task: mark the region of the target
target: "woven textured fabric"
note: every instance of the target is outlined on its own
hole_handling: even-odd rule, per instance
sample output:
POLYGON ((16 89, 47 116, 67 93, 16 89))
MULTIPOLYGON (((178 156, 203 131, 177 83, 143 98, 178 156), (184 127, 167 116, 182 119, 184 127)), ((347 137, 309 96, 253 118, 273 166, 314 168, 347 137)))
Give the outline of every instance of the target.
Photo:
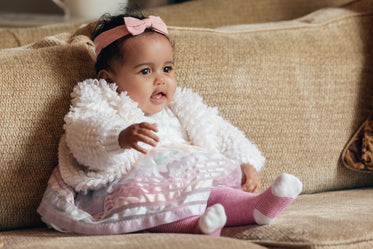
POLYGON ((260 226, 254 225, 223 228, 222 237, 230 237, 245 241, 241 241, 224 238, 212 238, 207 236, 175 234, 137 234, 110 236, 80 236, 72 234, 67 234, 45 229, 37 229, 10 231, 1 232, 5 248, 10 245, 14 248, 79 248, 93 245, 97 248, 105 247, 110 248, 157 248, 189 248, 192 243, 194 248, 262 248, 246 241, 261 243, 264 247, 279 248, 352 249, 373 248, 373 237, 371 228, 372 216, 366 214, 373 213, 372 189, 354 190, 331 192, 307 195, 302 195, 279 216, 273 224, 266 226, 260 226))
POLYGON ((229 0, 199 0, 186 2, 181 4, 155 8, 147 10, 148 14, 159 15, 168 25, 186 27, 198 27, 213 28, 237 24, 242 24, 271 22, 294 19, 302 16, 322 8, 334 6, 339 6, 354 1, 350 0, 283 0, 279 1, 269 0, 229 0))
MULTIPOLYGON (((351 0, 328 0, 320 1, 298 0, 284 0, 280 1, 266 0, 257 1, 255 0, 234 0, 230 1, 222 0, 198 0, 175 5, 150 9, 144 12, 161 16, 169 26, 179 26, 200 27, 213 28, 223 26, 246 23, 272 22, 282 20, 288 20, 302 16, 318 9, 330 6, 338 6, 353 1, 351 0)), ((64 32, 71 32, 83 23, 76 22, 74 23, 66 23, 51 25, 47 25, 40 27, 23 27, 1 28, 0 22, 0 49, 16 47, 38 41, 44 37, 64 32)))
POLYGON ((257 249, 266 248, 246 241, 229 238, 220 238, 202 235, 174 234, 153 234, 149 233, 145 234, 133 234, 109 236, 80 236, 72 234, 67 234, 45 229, 32 229, 30 230, 23 230, 3 232, 3 236, 4 248, 8 248, 7 244, 13 249, 31 248, 46 249, 54 248, 58 249, 73 248, 87 248, 134 249, 187 249, 191 248, 196 249, 247 249, 257 249))
MULTIPOLYGON (((372 33, 373 18, 371 1, 357 1, 353 7, 362 14, 340 9, 324 10, 297 20, 273 24, 251 25, 232 28, 230 33, 219 30, 192 28, 169 28, 171 39, 175 41, 175 60, 179 85, 190 87, 203 96, 208 104, 219 107, 222 115, 245 132, 248 137, 257 144, 267 158, 267 165, 262 173, 263 188, 267 188, 277 175, 283 172, 291 173, 302 179, 305 193, 373 185, 373 174, 362 174, 350 171, 341 166, 339 159, 341 151, 351 135, 366 118, 371 108, 372 84, 372 33)), ((63 118, 68 109, 70 101, 69 94, 77 81, 94 76, 94 53, 91 41, 84 37, 72 37, 68 33, 48 38, 27 47, 0 51, 0 117, 0 224, 0 229, 10 229, 41 224, 36 210, 51 172, 57 163, 57 143, 62 132, 63 118)))
POLYGON ((22 46, 41 40, 43 37, 48 36, 54 35, 63 32, 72 32, 78 28, 82 23, 78 22, 76 23, 69 23, 50 25, 46 25, 41 27, 15 28, 16 27, 10 28, 0 28, 0 49, 10 48, 22 46))
POLYGON ((228 33, 211 30, 184 28, 170 28, 171 39, 175 41, 177 73, 180 85, 185 85, 199 91, 209 105, 218 106, 222 115, 245 132, 247 136, 257 144, 267 158, 267 164, 262 173, 264 188, 269 186, 276 176, 285 171, 298 176, 304 184, 304 192, 308 193, 373 185, 373 175, 366 175, 349 171, 340 164, 340 154, 351 135, 357 127, 369 114, 371 107, 372 85, 373 77, 371 73, 372 37, 373 20, 372 5, 367 1, 361 1, 354 9, 361 8, 365 13, 360 14, 344 9, 327 9, 294 21, 282 22, 270 25, 249 25, 225 29, 234 31, 228 33))
POLYGON ((36 213, 36 209, 45 190, 47 182, 52 170, 57 164, 57 148, 60 137, 63 131, 63 117, 68 111, 70 100, 69 96, 75 83, 88 77, 94 76, 94 67, 93 62, 94 52, 92 43, 85 37, 76 37, 71 42, 72 36, 66 34, 47 39, 25 48, 0 51, 0 97, 1 101, 0 110, 0 198, 0 230, 41 224, 40 218, 36 213))
POLYGON ((373 234, 372 230, 373 218, 371 214, 373 211, 373 189, 362 189, 360 190, 348 190, 305 195, 301 195, 277 218, 275 222, 268 226, 259 226, 255 225, 225 228, 222 232, 222 236, 232 237, 257 243, 272 248, 303 248, 326 249, 350 249, 373 248, 373 234))

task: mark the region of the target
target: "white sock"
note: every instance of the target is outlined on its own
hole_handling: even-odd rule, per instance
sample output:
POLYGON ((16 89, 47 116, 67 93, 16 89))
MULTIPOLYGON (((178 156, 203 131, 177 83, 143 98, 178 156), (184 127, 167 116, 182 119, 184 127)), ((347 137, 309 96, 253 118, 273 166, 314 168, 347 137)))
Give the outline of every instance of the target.
POLYGON ((285 173, 283 173, 276 178, 274 182, 271 186, 272 194, 278 197, 289 197, 294 199, 301 193, 302 189, 302 183, 298 178, 293 175, 285 173))
POLYGON ((292 175, 284 173, 278 176, 273 183, 270 188, 269 188, 258 196, 256 206, 253 212, 254 218, 257 224, 263 225, 272 223, 283 211, 286 207, 292 203, 297 196, 301 193, 302 189, 302 182, 296 177, 292 175))
POLYGON ((224 208, 221 204, 216 204, 206 209, 205 213, 201 216, 199 220, 199 224, 200 228, 203 233, 207 234, 211 233, 224 226, 227 220, 226 214, 224 208))

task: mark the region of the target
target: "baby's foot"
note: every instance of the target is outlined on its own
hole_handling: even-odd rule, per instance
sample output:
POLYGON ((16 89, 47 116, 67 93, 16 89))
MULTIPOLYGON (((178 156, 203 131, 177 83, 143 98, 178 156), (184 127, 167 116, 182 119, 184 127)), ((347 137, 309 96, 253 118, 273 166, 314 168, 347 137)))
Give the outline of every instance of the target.
POLYGON ((287 197, 295 199, 300 193, 302 190, 302 182, 296 177, 294 175, 283 173, 277 177, 272 185, 271 186, 272 194, 278 197, 287 197))
POLYGON ((224 208, 221 204, 216 204, 206 209, 205 213, 200 217, 199 222, 199 226, 202 233, 211 235, 216 236, 220 236, 220 233, 227 220, 227 217, 224 208))
POLYGON ((271 187, 258 196, 258 201, 255 208, 254 213, 254 218, 257 224, 263 225, 264 224, 269 224, 273 222, 287 206, 291 204, 297 196, 301 193, 302 189, 302 182, 296 177, 292 175, 284 173, 277 177, 271 187))

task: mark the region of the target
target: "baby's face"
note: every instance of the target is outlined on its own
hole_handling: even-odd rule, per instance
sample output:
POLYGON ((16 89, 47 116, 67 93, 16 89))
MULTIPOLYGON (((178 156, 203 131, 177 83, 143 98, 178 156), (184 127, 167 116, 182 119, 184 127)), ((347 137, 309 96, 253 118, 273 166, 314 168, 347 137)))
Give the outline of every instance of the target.
POLYGON ((168 39, 164 36, 155 32, 146 32, 142 34, 134 37, 126 39, 121 45, 125 55, 122 63, 114 67, 110 73, 110 80, 118 85, 118 92, 127 91, 128 96, 133 100, 138 103, 140 109, 146 114, 153 114, 159 112, 170 103, 173 98, 177 86, 173 58, 173 49, 168 39))

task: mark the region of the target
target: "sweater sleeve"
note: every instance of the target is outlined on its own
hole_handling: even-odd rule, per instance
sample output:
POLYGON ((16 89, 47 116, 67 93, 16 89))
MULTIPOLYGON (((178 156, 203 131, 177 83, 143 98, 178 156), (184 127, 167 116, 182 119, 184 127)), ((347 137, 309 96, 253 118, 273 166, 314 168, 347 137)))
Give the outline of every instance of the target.
POLYGON ((120 131, 126 126, 119 118, 106 113, 78 113, 80 114, 75 113, 65 117, 66 142, 71 152, 79 163, 91 169, 102 170, 119 164, 122 158, 124 150, 120 148, 118 140, 120 131))
POLYGON ((248 140, 243 132, 226 120, 219 116, 217 117, 218 121, 216 123, 219 125, 217 133, 218 137, 220 138, 219 149, 223 154, 229 158, 240 161, 242 163, 247 163, 251 165, 259 172, 263 167, 265 163, 265 158, 255 144, 248 140))
POLYGON ((255 144, 254 144, 247 139, 244 133, 230 123, 230 122, 219 116, 217 108, 213 108, 203 103, 202 97, 195 93, 190 89, 184 88, 185 89, 178 88, 175 94, 174 100, 171 104, 172 109, 180 120, 183 127, 187 131, 192 144, 212 151, 221 153, 231 159, 236 160, 242 163, 250 163, 259 172, 264 165, 265 159, 255 144))
POLYGON ((92 170, 107 170, 111 168, 116 168, 121 164, 129 160, 130 153, 122 149, 119 145, 119 133, 129 125, 120 117, 117 103, 120 99, 114 88, 105 82, 94 80, 87 80, 78 84, 74 89, 72 96, 72 105, 69 112, 65 117, 65 122, 66 142, 70 151, 79 164, 81 164, 92 170))

